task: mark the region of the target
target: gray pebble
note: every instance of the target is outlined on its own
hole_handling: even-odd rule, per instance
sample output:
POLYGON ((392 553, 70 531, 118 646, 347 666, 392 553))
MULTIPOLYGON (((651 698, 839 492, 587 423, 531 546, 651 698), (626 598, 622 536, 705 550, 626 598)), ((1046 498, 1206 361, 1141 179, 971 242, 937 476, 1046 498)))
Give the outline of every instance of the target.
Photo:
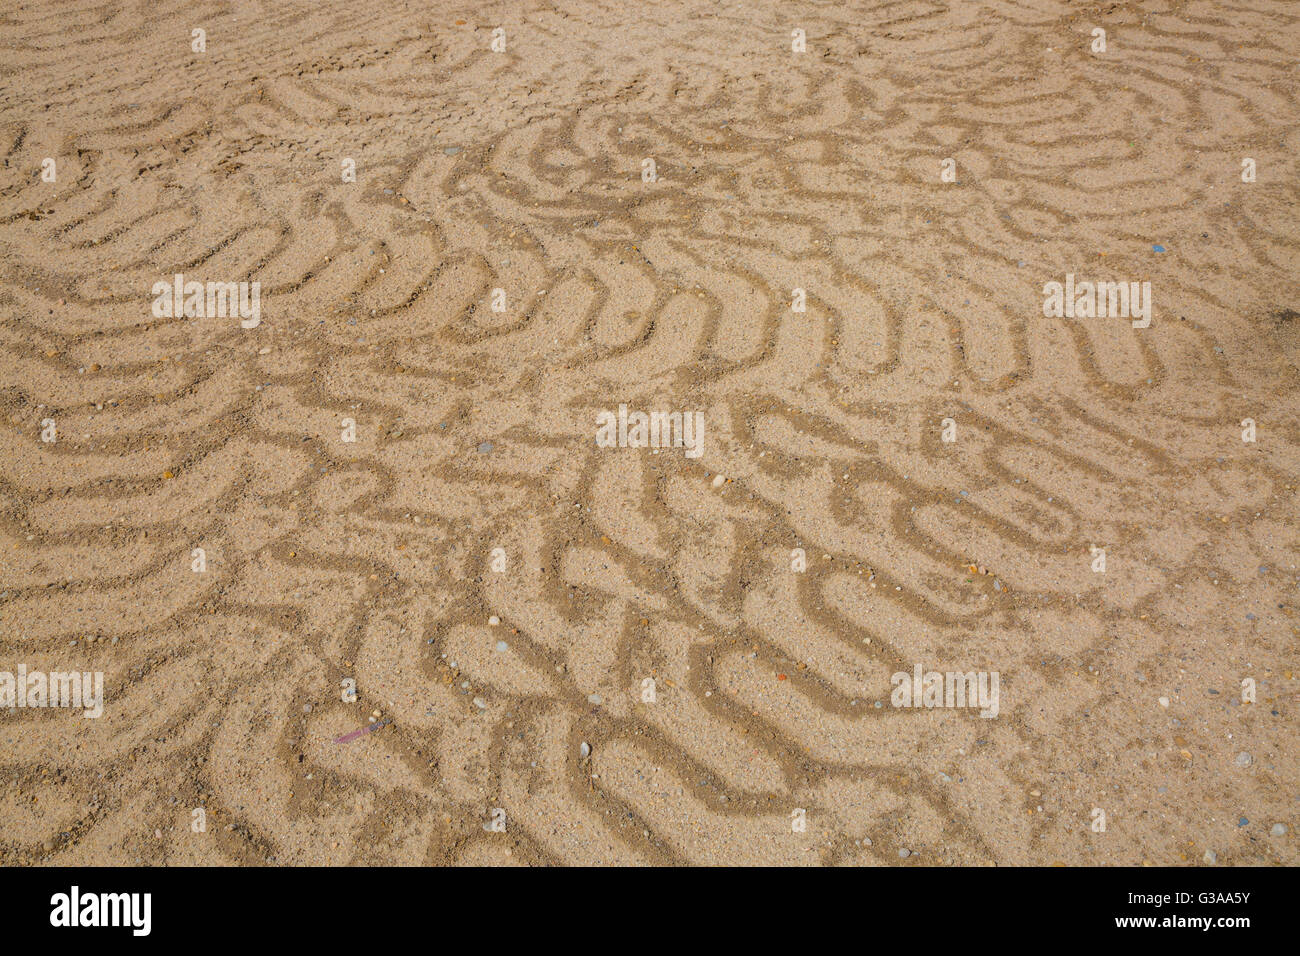
POLYGON ((490 453, 494 448, 494 443, 486 441, 479 445, 477 449, 479 453, 484 454, 490 453))
POLYGON ((580 745, 579 749, 580 757, 585 759, 591 754, 591 746, 584 740, 580 745))
POLYGON ((595 692, 587 697, 589 702, 595 705, 599 705, 602 703, 602 699, 600 695, 595 692))
POLYGON ((1203 857, 1204 862, 1209 865, 1214 865, 1217 861, 1217 854, 1211 850, 1207 850, 1203 857))
POLYGON ((508 646, 507 642, 503 641, 498 641, 496 645, 496 650, 499 652, 504 652, 508 650, 508 646))
POLYGON ((903 848, 898 851, 899 858, 908 858, 911 854, 911 850, 903 848))
POLYGON ((451 146, 443 149, 444 154, 449 156, 453 156, 461 152, 462 148, 457 146, 451 146))
POLYGON ((1270 835, 1277 837, 1285 836, 1288 831, 1288 827, 1282 823, 1275 823, 1270 830, 1270 835))
POLYGON ((1248 767, 1253 761, 1252 756, 1246 752, 1242 752, 1237 755, 1235 762, 1239 767, 1248 767))

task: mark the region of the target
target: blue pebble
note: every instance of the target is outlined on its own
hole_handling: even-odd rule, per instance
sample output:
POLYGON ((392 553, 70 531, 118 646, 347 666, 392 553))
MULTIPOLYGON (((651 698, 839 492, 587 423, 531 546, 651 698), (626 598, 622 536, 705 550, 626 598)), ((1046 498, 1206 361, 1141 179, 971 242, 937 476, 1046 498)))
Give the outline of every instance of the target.
POLYGON ((1156 244, 1158 245, 1153 245, 1153 250, 1157 253, 1164 253, 1166 250, 1164 246, 1156 244))

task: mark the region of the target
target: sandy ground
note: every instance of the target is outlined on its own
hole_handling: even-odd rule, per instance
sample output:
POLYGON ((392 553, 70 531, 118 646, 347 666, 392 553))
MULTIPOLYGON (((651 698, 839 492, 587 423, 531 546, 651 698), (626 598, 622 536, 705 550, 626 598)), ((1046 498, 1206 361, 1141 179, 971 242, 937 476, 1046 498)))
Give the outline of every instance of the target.
POLYGON ((186 3, 7 3, 0 17, 0 670, 103 672, 103 716, 45 707, 0 707, 0 864, 1296 864, 1300 350, 1299 7, 1283 0, 858 2, 186 3), (891 675, 916 668, 999 675, 997 716, 969 707, 895 708, 891 675), (597 416, 619 408, 701 414, 701 450, 597 446, 597 416), (155 282, 260 282, 260 318, 154 315, 155 282), (1044 315, 1046 283, 1150 282, 1151 319, 1044 315))

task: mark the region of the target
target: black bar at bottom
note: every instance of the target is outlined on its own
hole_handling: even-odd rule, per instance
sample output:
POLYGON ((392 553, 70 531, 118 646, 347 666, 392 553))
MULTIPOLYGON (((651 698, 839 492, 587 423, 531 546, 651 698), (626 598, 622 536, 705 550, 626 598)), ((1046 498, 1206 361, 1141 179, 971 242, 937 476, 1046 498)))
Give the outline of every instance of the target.
POLYGON ((607 924, 619 937, 683 932, 702 940, 715 930, 733 943, 777 932, 851 931, 864 943, 929 941, 962 945, 1013 939, 1048 930, 1052 940, 1133 939, 1187 942, 1192 936, 1230 945, 1261 929, 1277 933, 1286 928, 1292 872, 1282 869, 1135 868, 763 870, 557 870, 541 876, 527 870, 483 869, 13 868, 0 871, 6 945, 29 939, 112 939, 128 944, 198 939, 216 945, 253 942, 366 946, 364 927, 426 935, 432 927, 459 924, 489 946, 495 928, 564 940, 571 921, 591 946, 600 938, 588 934, 607 924))

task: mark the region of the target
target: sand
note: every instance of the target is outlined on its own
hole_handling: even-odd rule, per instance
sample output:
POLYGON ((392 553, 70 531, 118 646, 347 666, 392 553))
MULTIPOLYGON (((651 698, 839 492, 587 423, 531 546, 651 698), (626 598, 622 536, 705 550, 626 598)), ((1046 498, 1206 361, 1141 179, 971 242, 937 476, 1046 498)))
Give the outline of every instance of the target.
POLYGON ((67 707, 0 706, 0 864, 428 864, 1229 865, 1296 864, 1300 431, 1299 8, 1282 0, 856 2, 188 3, 22 3, 0 16, 0 416, 0 671, 103 673, 102 716, 67 707), (1149 283, 1149 324, 1129 315, 1045 315, 1049 283, 1149 283), (696 448, 597 441, 597 419, 621 407, 703 421, 696 448), (259 283, 258 315, 177 314, 157 301, 177 275, 202 283, 259 283), (917 668, 999 681, 997 706, 894 706, 917 668))

